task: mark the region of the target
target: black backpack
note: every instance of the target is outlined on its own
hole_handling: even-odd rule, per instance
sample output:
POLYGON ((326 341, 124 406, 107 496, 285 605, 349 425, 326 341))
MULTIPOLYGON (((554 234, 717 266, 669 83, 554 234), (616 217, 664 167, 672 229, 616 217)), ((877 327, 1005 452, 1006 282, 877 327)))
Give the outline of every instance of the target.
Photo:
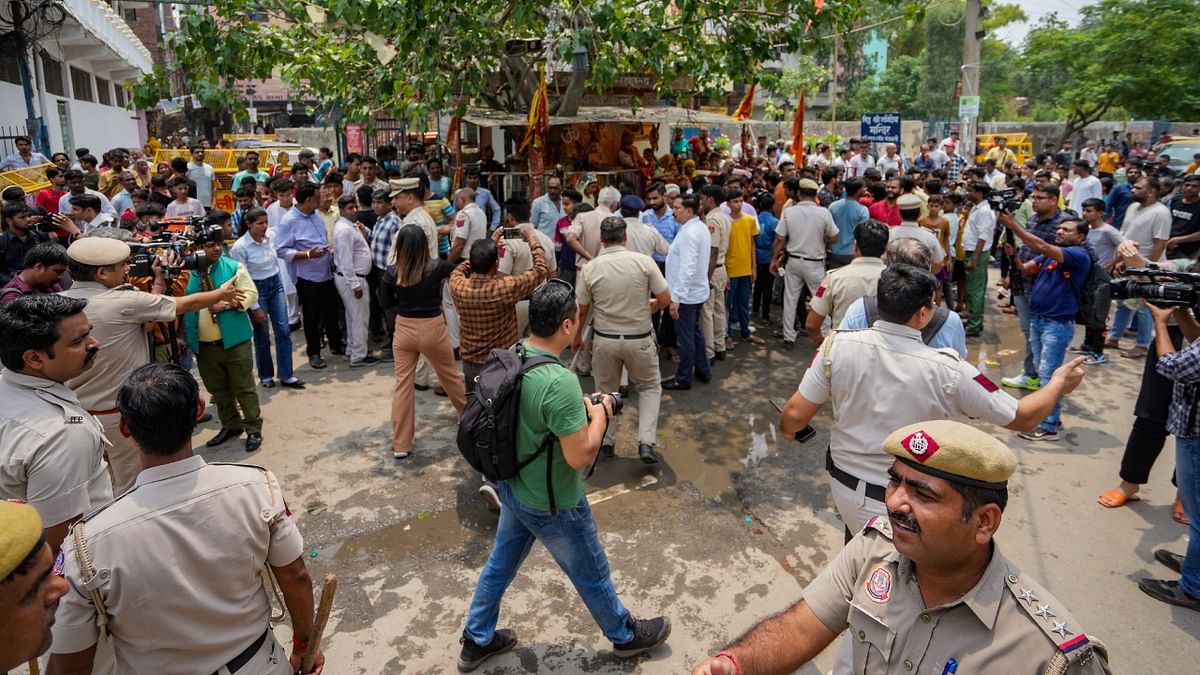
POLYGON ((1075 319, 1076 324, 1089 327, 1099 328, 1106 325, 1111 302, 1111 276, 1088 250, 1091 260, 1091 264, 1089 272, 1082 289, 1077 293, 1068 272, 1063 269, 1062 273, 1077 302, 1077 313, 1075 319))
MULTIPOLYGON (((940 306, 935 309, 933 318, 921 331, 922 342, 928 346, 949 318, 949 311, 945 308, 940 306)), ((874 326, 879 319, 877 297, 873 295, 863 296, 864 308, 868 327, 874 326)))
POLYGON ((470 465, 491 481, 507 480, 517 476, 522 469, 543 454, 547 454, 546 471, 547 489, 552 512, 556 513, 551 476, 555 435, 549 433, 534 455, 522 462, 518 461, 516 439, 520 401, 522 377, 528 371, 547 364, 560 363, 557 359, 545 356, 526 357, 525 348, 519 344, 510 349, 494 349, 481 369, 474 390, 467 396, 467 403, 458 427, 457 442, 460 452, 470 465))

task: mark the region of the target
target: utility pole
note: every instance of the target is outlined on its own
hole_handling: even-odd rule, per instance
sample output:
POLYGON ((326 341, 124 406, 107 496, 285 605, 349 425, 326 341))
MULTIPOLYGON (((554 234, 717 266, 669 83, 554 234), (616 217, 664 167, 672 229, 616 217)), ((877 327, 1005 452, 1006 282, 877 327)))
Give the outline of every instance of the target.
MULTIPOLYGON (((980 96, 980 46, 984 33, 981 24, 983 9, 980 0, 966 0, 964 23, 963 63, 961 70, 963 96, 980 96)), ((961 146, 958 152, 974 165, 975 151, 975 143, 978 115, 961 118, 961 146)))

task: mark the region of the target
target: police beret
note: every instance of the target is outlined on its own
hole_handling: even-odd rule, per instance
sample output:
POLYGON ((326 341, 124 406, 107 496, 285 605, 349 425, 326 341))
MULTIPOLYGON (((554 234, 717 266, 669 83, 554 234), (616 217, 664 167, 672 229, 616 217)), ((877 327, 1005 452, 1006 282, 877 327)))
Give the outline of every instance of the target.
POLYGON ((882 449, 916 470, 948 480, 983 488, 1002 488, 1017 468, 1017 459, 1009 448, 992 436, 969 425, 950 420, 935 420, 905 426, 895 431, 885 439, 882 449))
POLYGON ((413 177, 408 178, 392 179, 388 180, 391 197, 403 192, 417 190, 420 188, 420 179, 413 177))
POLYGON ((920 209, 923 203, 919 196, 911 193, 900 195, 897 201, 898 208, 903 210, 920 209))
POLYGON ((125 261, 131 256, 131 249, 125 242, 105 237, 84 237, 71 244, 67 251, 69 257, 79 263, 94 266, 101 266, 117 264, 125 261))
POLYGON ((43 525, 38 513, 34 507, 23 502, 7 501, 0 501, 0 579, 6 578, 10 574, 27 558, 41 539, 43 532, 43 525))
POLYGON ((645 204, 642 199, 636 195, 630 194, 621 198, 620 205, 620 209, 627 209, 639 211, 645 210, 645 204))
POLYGON ((818 184, 812 179, 805 178, 799 180, 798 185, 799 189, 816 191, 820 189, 819 188, 818 184))

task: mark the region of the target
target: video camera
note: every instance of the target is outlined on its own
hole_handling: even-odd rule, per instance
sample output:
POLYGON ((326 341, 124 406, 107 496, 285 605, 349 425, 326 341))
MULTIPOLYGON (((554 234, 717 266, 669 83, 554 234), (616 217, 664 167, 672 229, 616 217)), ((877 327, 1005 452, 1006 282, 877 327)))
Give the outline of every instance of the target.
POLYGON ((1111 280, 1112 296, 1117 299, 1141 298, 1154 305, 1162 308, 1187 307, 1196 310, 1200 309, 1200 274, 1187 272, 1177 272, 1146 268, 1126 269, 1125 277, 1111 280))
MULTIPOLYGON (((621 415, 624 403, 624 398, 619 392, 613 392, 609 394, 613 400, 613 416, 621 415)), ((596 394, 589 398, 590 402, 595 405, 602 405, 603 401, 603 394, 596 394)))
POLYGON ((156 258, 162 259, 169 252, 175 252, 175 264, 163 264, 165 276, 168 280, 175 278, 185 269, 203 272, 209 264, 203 250, 205 243, 221 243, 224 239, 222 226, 211 223, 207 216, 161 220, 164 229, 147 243, 129 242, 132 253, 130 276, 144 277, 153 275, 153 263, 156 258))
POLYGON ((1010 188, 1002 190, 995 190, 990 193, 987 199, 987 203, 992 210, 1001 213, 1011 213, 1020 206, 1022 200, 1018 198, 1016 190, 1010 188))

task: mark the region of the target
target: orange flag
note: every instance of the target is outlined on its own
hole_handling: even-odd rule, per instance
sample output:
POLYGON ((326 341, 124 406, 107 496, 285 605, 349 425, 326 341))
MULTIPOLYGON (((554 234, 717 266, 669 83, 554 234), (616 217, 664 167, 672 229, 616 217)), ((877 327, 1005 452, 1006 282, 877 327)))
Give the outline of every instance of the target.
POLYGON ((531 142, 535 148, 543 148, 549 130, 548 93, 544 67, 539 69, 540 85, 531 102, 526 134, 519 151, 523 152, 531 142))
POLYGON ((791 147, 791 152, 793 159, 797 164, 797 166, 803 166, 805 149, 804 142, 804 122, 805 100, 805 92, 802 88, 799 99, 792 127, 793 139, 791 147))
POLYGON ((756 83, 752 83, 747 89, 743 98, 734 112, 731 117, 733 121, 745 121, 751 118, 753 111, 753 100, 755 95, 756 83))

